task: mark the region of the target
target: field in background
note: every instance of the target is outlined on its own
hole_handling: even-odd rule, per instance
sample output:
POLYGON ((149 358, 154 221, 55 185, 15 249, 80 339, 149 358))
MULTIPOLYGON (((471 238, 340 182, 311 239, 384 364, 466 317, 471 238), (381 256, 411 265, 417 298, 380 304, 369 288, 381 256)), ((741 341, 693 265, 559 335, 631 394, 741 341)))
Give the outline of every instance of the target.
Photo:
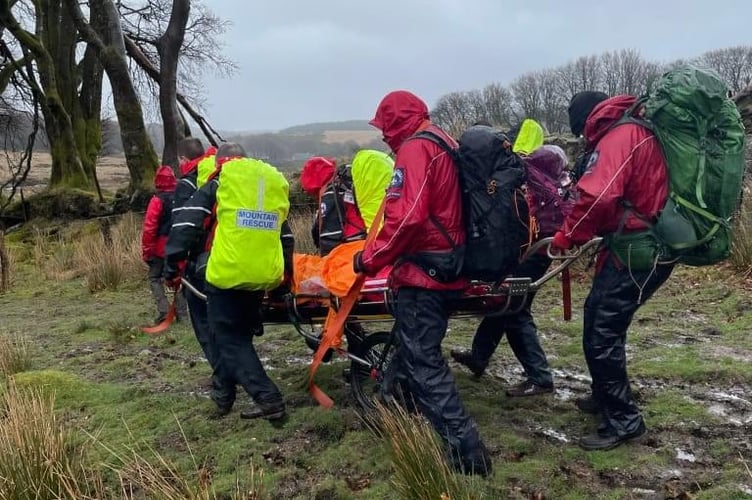
POLYGON ((381 139, 381 133, 375 129, 371 130, 365 130, 347 131, 333 130, 324 132, 324 142, 331 143, 337 143, 353 141, 361 145, 367 144, 376 139, 381 139))

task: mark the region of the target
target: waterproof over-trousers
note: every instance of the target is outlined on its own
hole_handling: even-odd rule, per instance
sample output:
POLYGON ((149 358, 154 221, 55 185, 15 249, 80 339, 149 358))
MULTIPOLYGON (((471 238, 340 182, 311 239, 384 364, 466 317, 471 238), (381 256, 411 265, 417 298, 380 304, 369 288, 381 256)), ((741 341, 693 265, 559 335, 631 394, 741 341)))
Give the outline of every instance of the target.
MULTIPOLYGON (((217 355, 210 343, 210 328, 206 301, 199 297, 186 287, 183 287, 182 290, 187 304, 192 326, 197 340, 211 368, 214 368, 217 355)), ((206 288, 204 280, 199 276, 191 272, 187 268, 185 277, 188 282, 201 293, 206 293, 206 288)))
POLYGON ((592 381, 593 396, 601 412, 600 434, 623 436, 635 433, 644 422, 633 396, 627 375, 625 346, 628 328, 636 311, 669 278, 674 265, 661 265, 650 271, 630 271, 626 268, 618 268, 610 255, 602 268, 595 276, 592 287, 584 306, 584 324, 583 347, 592 381))
MULTIPOLYGON (((536 327, 531 311, 531 305, 536 293, 530 293, 525 304, 519 312, 509 315, 486 317, 482 320, 474 336, 472 346, 472 359, 480 366, 484 368, 488 366, 490 359, 505 333, 511 349, 522 366, 529 381, 540 387, 553 387, 553 378, 545 354, 541 346, 536 327)), ((514 276, 521 277, 529 277, 534 281, 543 276, 550 265, 551 260, 545 255, 537 254, 524 261, 515 271, 514 276)))
POLYGON ((398 347, 387 368, 384 392, 392 391, 398 387, 404 392, 403 397, 428 419, 441 437, 445 440, 452 454, 466 457, 482 445, 475 421, 467 414, 458 394, 453 375, 441 351, 441 343, 446 334, 448 323, 447 300, 457 296, 457 292, 437 291, 418 288, 405 287, 399 289, 395 295, 395 317, 394 332, 397 338, 398 347))
POLYGON ((278 388, 266 373, 253 345, 254 333, 262 332, 261 304, 264 296, 264 291, 248 291, 228 289, 219 289, 207 283, 207 306, 210 328, 210 343, 216 348, 217 356, 214 368, 213 385, 211 397, 220 409, 230 409, 234 403, 236 396, 236 384, 241 385, 256 404, 274 404, 283 402, 283 398, 278 388))

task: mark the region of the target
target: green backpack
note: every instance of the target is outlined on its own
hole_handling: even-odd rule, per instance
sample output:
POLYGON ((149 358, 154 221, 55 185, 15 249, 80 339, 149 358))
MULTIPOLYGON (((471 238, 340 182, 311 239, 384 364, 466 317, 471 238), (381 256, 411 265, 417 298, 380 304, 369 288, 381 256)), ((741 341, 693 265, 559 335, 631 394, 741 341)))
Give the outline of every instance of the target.
POLYGON ((632 235, 617 234, 607 238, 610 248, 624 263, 637 270, 651 269, 657 262, 671 261, 693 266, 711 265, 729 258, 732 235, 732 218, 740 200, 745 162, 745 132, 738 109, 729 97, 729 88, 716 72, 689 65, 667 72, 657 81, 653 91, 638 102, 619 123, 638 123, 653 131, 660 142, 667 163, 669 180, 669 197, 655 224, 647 231, 632 235), (644 106, 643 116, 632 116, 640 105, 644 106))

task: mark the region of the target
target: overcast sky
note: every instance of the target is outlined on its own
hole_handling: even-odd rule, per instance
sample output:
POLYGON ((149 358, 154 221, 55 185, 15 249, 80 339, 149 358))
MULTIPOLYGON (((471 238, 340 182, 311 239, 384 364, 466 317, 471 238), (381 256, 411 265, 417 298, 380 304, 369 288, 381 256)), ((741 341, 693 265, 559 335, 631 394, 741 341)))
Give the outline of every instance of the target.
POLYGON ((238 63, 239 71, 228 80, 206 76, 208 114, 214 127, 223 130, 272 130, 310 122, 371 118, 382 95, 400 87, 417 93, 431 108, 440 96, 451 91, 477 89, 491 82, 510 83, 514 78, 527 71, 560 65, 583 55, 597 54, 612 49, 637 48, 646 59, 665 61, 698 55, 706 50, 752 43, 752 0, 536 0, 532 1, 480 0, 209 0, 205 1, 218 16, 233 21, 224 38, 227 54, 238 63))

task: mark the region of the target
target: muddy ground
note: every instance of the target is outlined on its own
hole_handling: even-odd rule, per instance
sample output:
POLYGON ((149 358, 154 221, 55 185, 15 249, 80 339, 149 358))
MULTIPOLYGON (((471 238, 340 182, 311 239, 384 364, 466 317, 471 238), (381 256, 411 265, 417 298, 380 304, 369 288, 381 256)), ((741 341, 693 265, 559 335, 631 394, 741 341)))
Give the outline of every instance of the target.
MULTIPOLYGON (((607 452, 584 452, 576 446, 577 439, 596 425, 596 418, 577 412, 573 399, 588 393, 589 379, 581 348, 581 308, 589 283, 588 271, 576 270, 573 284, 574 318, 563 322, 558 280, 548 283, 536 300, 534 311, 544 346, 555 376, 556 392, 552 395, 513 399, 506 396, 503 389, 522 380, 522 370, 503 340, 487 373, 480 380, 450 361, 464 401, 494 456, 494 476, 473 483, 484 498, 675 498, 752 498, 752 361, 752 286, 732 270, 724 266, 698 269, 681 268, 637 315, 628 338, 629 371, 650 432, 640 440, 607 452)), ((250 402, 240 393, 234 412, 221 421, 209 419, 213 407, 208 397, 208 367, 187 324, 176 324, 162 337, 149 338, 135 328, 150 321, 155 315, 144 276, 137 277, 116 290, 90 294, 81 277, 58 281, 43 275, 28 243, 11 238, 9 244, 14 254, 14 290, 0 297, 0 333, 19 332, 31 341, 34 357, 32 370, 15 377, 22 383, 55 388, 59 409, 73 426, 97 434, 106 443, 142 443, 156 448, 185 470, 194 470, 191 452, 202 470, 210 472, 219 491, 227 491, 253 465, 264 470, 263 482, 269 498, 394 498, 391 469, 384 447, 366 428, 359 416, 342 373, 348 363, 336 358, 321 369, 316 380, 337 404, 329 411, 314 404, 303 385, 311 353, 291 326, 270 325, 255 343, 269 373, 284 392, 291 414, 284 426, 239 420, 238 413, 250 402)), ((452 320, 444 349, 469 346, 477 320, 452 320)), ((94 458, 106 461, 107 452, 94 446, 94 458)), ((388 324, 367 325, 372 331, 388 329, 388 324)))

